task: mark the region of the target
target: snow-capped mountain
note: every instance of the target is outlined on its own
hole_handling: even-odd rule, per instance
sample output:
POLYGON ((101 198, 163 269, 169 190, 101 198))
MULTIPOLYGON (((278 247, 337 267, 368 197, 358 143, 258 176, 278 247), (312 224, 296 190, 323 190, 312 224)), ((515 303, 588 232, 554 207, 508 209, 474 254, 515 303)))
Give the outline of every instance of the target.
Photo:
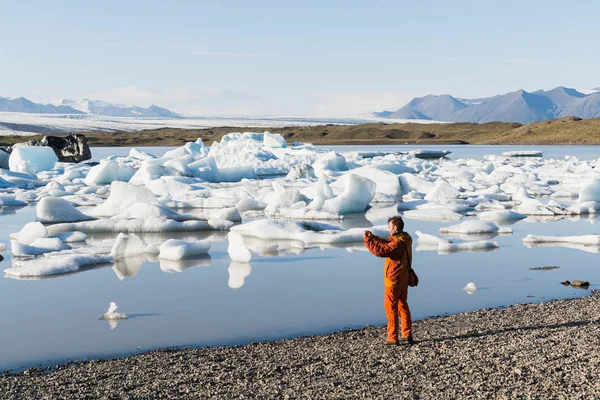
POLYGON ((41 114, 82 114, 82 112, 71 107, 64 105, 42 104, 33 102, 23 97, 21 97, 14 99, 6 97, 0 97, 0 112, 36 113, 41 114))
POLYGON ((153 105, 147 108, 136 106, 127 106, 100 101, 84 99, 79 101, 60 99, 54 100, 47 104, 37 103, 29 100, 23 97, 16 98, 0 97, 0 112, 10 112, 40 114, 74 114, 81 115, 86 114, 116 117, 157 118, 182 118, 181 115, 164 108, 153 105))
POLYGON ((600 118, 600 88, 579 90, 563 87, 558 87, 547 91, 539 90, 532 93, 522 90, 486 98, 470 99, 456 98, 450 95, 429 95, 411 100, 408 104, 392 113, 386 112, 375 114, 391 118, 433 120, 451 122, 473 122, 480 123, 496 121, 526 123, 570 116, 585 118, 600 118))
POLYGON ((87 114, 101 115, 105 116, 122 117, 155 118, 181 118, 181 115, 164 108, 153 105, 147 108, 132 106, 128 107, 123 105, 110 103, 102 101, 85 99, 77 101, 66 99, 58 99, 50 102, 56 106, 66 106, 87 114))

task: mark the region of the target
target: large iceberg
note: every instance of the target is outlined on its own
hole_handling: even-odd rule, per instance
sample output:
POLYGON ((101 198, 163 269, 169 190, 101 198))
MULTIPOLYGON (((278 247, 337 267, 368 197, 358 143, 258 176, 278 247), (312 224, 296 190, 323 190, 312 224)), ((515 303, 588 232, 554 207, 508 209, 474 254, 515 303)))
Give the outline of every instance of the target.
POLYGON ((53 169, 58 160, 58 158, 51 147, 45 146, 25 146, 14 148, 10 155, 9 162, 9 167, 11 171, 25 173, 35 176, 39 171, 47 171, 53 169))

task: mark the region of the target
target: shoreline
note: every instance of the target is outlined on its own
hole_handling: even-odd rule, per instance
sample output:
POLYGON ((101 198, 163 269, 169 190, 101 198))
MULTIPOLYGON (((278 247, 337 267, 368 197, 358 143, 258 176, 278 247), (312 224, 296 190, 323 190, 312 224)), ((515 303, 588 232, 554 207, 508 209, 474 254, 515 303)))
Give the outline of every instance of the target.
POLYGON ((600 382, 596 379, 600 372, 600 293, 593 290, 591 295, 585 297, 478 310, 446 316, 437 316, 413 322, 416 344, 409 348, 384 346, 385 328, 368 326, 360 329, 238 346, 182 349, 161 349, 116 359, 72 362, 60 365, 47 375, 42 369, 32 368, 18 374, 0 376, 0 397, 8 399, 52 397, 81 398, 92 397, 177 398, 418 398, 425 399, 477 397, 492 398, 594 398, 600 391, 600 382))
MULTIPOLYGON (((288 143, 297 142, 311 143, 317 145, 455 145, 459 144, 488 145, 600 145, 600 119, 582 119, 569 117, 552 120, 536 122, 525 125, 515 123, 495 122, 478 124, 472 123, 434 123, 430 124, 410 123, 370 123, 354 125, 331 125, 268 127, 243 127, 227 126, 195 129, 165 128, 129 132, 121 131, 82 131, 72 132, 86 135, 89 146, 119 147, 124 146, 179 146, 202 137, 206 144, 221 140, 223 135, 233 132, 267 132, 282 134, 288 143)), ((16 143, 32 140, 40 140, 44 134, 30 136, 0 136, 0 146, 9 146, 16 143)), ((54 135, 65 135, 64 131, 54 135)), ((48 136, 54 134, 47 131, 48 136)))

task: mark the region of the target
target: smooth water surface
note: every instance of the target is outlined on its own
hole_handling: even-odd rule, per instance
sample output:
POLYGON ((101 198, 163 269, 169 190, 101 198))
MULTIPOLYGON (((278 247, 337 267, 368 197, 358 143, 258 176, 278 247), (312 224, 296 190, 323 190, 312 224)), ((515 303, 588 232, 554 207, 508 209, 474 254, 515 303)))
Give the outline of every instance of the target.
MULTIPOLYGON (((361 243, 335 248, 313 248, 299 254, 253 256, 249 264, 232 264, 227 252, 227 242, 225 233, 179 234, 184 239, 209 238, 212 242, 211 256, 170 263, 133 257, 115 265, 102 265, 72 274, 37 280, 19 280, 0 277, 0 370, 21 368, 82 358, 118 356, 168 346, 196 346, 237 344, 329 332, 372 324, 385 324, 385 317, 382 306, 383 260, 370 255, 361 243), (107 310, 111 300, 130 318, 111 324, 98 318, 107 310)), ((527 234, 556 235, 600 234, 600 220, 592 217, 539 222, 530 217, 513 225, 514 234, 496 236, 500 249, 487 252, 440 254, 435 251, 421 251, 415 242, 414 266, 420 277, 419 287, 410 289, 409 302, 414 318, 418 318, 512 304, 586 295, 590 291, 561 286, 560 281, 581 279, 593 282, 589 289, 597 288, 600 281, 599 255, 588 248, 546 247, 527 248, 521 241, 527 234), (479 290, 470 296, 461 289, 469 282, 474 282, 479 290), (529 270, 535 266, 557 266, 561 268, 545 271, 529 270)), ((19 231, 24 224, 35 219, 35 206, 18 209, 3 209, 0 215, 0 243, 8 244, 10 233, 19 231)), ((352 215, 343 222, 345 226, 368 226, 385 223, 387 217, 396 214, 393 206, 376 213, 379 219, 370 221, 362 215, 352 215)), ((455 223, 428 222, 406 219, 406 230, 416 239, 415 231, 438 235, 438 228, 455 223)), ((128 153, 128 148, 93 149, 104 158, 116 150, 128 153)), ((140 235, 146 242, 161 241, 174 236, 140 235)), ((8 249, 0 266, 4 270, 12 264, 8 249)), ((563 155, 573 154, 570 148, 562 148, 563 155)), ((158 155, 157 150, 141 149, 158 155)), ((93 241, 106 238, 90 236, 93 241)))

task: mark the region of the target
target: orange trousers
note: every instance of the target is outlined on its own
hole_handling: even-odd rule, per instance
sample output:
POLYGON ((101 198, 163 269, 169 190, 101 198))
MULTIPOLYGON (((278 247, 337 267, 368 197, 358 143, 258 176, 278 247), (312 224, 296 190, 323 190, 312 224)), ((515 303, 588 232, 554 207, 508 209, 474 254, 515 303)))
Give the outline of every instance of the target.
POLYGON ((402 330, 402 337, 405 338, 412 337, 412 323, 410 311, 407 301, 408 291, 408 287, 402 288, 396 287, 384 287, 384 306, 388 322, 387 331, 388 341, 393 342, 398 340, 399 323, 398 316, 401 320, 402 330))

